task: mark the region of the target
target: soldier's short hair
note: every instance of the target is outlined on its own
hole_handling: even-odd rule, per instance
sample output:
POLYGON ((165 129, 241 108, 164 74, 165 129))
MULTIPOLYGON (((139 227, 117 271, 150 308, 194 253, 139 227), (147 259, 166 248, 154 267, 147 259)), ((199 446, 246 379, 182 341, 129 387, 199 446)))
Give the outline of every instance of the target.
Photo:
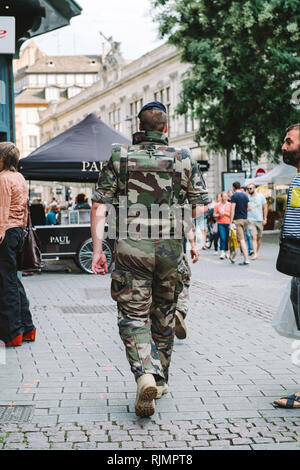
POLYGON ((147 109, 143 111, 142 111, 140 115, 140 121, 142 130, 147 131, 154 131, 163 132, 166 124, 167 124, 167 114, 163 111, 159 109, 147 109))
POLYGON ((17 171, 18 163, 19 163, 20 153, 18 149, 13 142, 0 142, 0 158, 2 159, 3 163, 3 170, 6 170, 17 171))

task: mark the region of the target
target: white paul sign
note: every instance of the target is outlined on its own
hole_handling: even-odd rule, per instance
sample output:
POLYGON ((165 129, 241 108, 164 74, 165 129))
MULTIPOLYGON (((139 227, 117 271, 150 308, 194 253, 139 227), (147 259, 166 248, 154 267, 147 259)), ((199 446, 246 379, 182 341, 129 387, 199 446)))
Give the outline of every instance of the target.
POLYGON ((6 17, 0 16, 0 54, 15 54, 15 33, 16 29, 15 22, 15 17, 6 17))

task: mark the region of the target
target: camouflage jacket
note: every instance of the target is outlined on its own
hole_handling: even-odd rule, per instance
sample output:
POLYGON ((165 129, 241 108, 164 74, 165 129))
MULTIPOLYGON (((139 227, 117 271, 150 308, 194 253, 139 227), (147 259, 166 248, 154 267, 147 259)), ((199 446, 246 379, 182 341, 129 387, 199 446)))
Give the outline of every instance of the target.
MULTIPOLYGON (((144 146, 150 144, 155 148, 160 148, 173 154, 181 155, 182 166, 181 187, 178 196, 178 203, 183 204, 187 201, 194 207, 199 204, 206 204, 209 199, 205 185, 197 164, 192 158, 188 149, 178 149, 168 146, 168 141, 164 134, 152 131, 146 131, 144 140, 137 146, 133 145, 128 148, 132 151, 136 147, 144 146)), ((120 159, 122 146, 118 144, 113 144, 111 158, 103 165, 103 169, 100 173, 96 189, 93 195, 92 200, 99 203, 112 204, 116 202, 124 189, 123 184, 120 179, 120 159)))
MULTIPOLYGON (((113 143, 111 158, 104 165, 99 177, 97 185, 92 200, 99 203, 119 205, 120 196, 127 196, 128 208, 133 203, 154 205, 166 203, 157 196, 169 192, 165 189, 161 190, 162 185, 167 184, 164 177, 155 176, 150 178, 147 172, 147 165, 151 166, 151 158, 144 158, 145 164, 145 171, 140 173, 139 171, 131 172, 126 166, 129 159, 129 165, 135 165, 135 152, 154 154, 160 153, 162 157, 156 157, 162 168, 171 163, 171 169, 174 174, 172 187, 172 204, 183 207, 187 201, 192 207, 207 203, 209 199, 205 185, 197 164, 192 158, 188 149, 176 149, 168 145, 168 141, 165 135, 159 132, 147 132, 137 133, 134 139, 134 145, 128 147, 113 143), (150 186, 153 190, 149 196, 149 191, 144 193, 141 188, 150 186), (128 178, 128 171, 131 176, 128 178)), ((152 217, 151 223, 156 224, 152 217)))

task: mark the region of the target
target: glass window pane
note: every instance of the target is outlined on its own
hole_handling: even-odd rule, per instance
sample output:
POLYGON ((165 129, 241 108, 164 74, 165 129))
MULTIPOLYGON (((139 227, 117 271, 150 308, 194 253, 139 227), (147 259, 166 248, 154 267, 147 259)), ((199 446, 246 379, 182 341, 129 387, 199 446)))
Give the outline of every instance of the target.
POLYGON ((48 85, 55 85, 56 83, 56 74, 49 74, 47 78, 48 79, 47 82, 48 80, 48 85))

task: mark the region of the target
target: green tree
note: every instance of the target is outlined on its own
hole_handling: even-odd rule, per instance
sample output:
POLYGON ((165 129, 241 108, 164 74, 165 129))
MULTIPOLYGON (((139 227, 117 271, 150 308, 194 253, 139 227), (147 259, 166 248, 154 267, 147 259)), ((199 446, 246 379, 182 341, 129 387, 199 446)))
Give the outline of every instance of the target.
POLYGON ((161 36, 181 50, 182 61, 192 64, 183 82, 183 88, 177 112, 182 115, 191 112, 194 118, 198 119, 200 125, 195 138, 198 143, 203 139, 211 150, 230 152, 235 149, 242 159, 256 162, 265 151, 272 160, 277 160, 285 128, 290 124, 300 120, 300 112, 292 99, 296 87, 300 88, 300 60, 299 56, 300 34, 300 0, 251 0, 247 1, 215 0, 152 0, 154 6, 155 17, 159 22, 161 36))

